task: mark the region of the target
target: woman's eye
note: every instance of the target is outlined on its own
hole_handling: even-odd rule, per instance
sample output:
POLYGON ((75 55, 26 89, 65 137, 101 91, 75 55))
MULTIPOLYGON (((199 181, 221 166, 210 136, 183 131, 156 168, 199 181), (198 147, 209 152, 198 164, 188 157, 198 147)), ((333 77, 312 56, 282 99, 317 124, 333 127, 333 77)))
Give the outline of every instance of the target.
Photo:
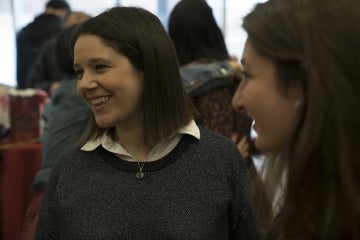
POLYGON ((102 70, 108 67, 106 66, 108 65, 99 64, 97 65, 95 65, 95 69, 98 70, 102 70))

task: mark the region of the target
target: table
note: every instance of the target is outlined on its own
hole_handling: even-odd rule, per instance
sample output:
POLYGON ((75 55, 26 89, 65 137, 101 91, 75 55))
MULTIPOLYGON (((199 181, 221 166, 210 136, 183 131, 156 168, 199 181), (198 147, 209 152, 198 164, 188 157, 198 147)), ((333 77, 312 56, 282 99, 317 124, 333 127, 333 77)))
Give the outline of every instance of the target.
POLYGON ((24 143, 22 144, 12 144, 0 145, 0 224, 0 239, 9 240, 16 240, 20 239, 26 209, 29 202, 29 188, 41 164, 41 143, 24 143))

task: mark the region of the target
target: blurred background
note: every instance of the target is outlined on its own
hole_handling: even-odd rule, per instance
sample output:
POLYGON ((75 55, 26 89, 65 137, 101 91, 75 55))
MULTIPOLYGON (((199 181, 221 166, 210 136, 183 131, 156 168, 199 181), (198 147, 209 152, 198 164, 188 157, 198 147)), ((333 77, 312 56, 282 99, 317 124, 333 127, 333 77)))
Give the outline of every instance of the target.
MULTIPOLYGON (((0 62, 0 84, 8 85, 16 88, 16 48, 15 44, 16 34, 20 29, 32 21, 35 17, 43 12, 45 4, 48 0, 0 0, 0 21, 1 25, 0 32, 1 39, 0 46, 0 51, 1 55, 0 62)), ((264 0, 207 0, 208 4, 212 7, 214 14, 219 25, 223 31, 228 49, 231 55, 236 57, 241 58, 243 46, 246 36, 245 32, 241 29, 242 19, 253 7, 256 3, 266 1, 264 0)), ((76 0, 68 0, 72 10, 84 11, 93 16, 110 7, 119 5, 132 6, 137 6, 145 8, 158 16, 166 28, 168 17, 170 12, 174 6, 179 0, 104 0, 98 1, 76 0)))

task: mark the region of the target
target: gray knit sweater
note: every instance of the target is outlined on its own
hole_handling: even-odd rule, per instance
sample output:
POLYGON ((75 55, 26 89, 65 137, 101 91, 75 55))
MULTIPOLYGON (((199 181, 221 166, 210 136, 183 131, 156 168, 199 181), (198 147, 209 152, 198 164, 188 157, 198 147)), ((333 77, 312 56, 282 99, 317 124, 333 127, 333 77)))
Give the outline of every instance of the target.
POLYGON ((211 240, 216 239, 259 239, 249 205, 246 187, 247 176, 246 168, 236 147, 231 141, 217 134, 201 129, 201 137, 200 141, 189 135, 184 135, 178 145, 165 157, 157 161, 146 163, 144 167, 144 177, 139 180, 135 175, 139 168, 137 163, 122 160, 100 147, 90 153, 76 149, 64 154, 57 162, 51 174, 41 209, 35 239, 63 239, 67 240, 102 239, 110 240, 115 239, 184 239, 188 240, 197 239, 211 240))

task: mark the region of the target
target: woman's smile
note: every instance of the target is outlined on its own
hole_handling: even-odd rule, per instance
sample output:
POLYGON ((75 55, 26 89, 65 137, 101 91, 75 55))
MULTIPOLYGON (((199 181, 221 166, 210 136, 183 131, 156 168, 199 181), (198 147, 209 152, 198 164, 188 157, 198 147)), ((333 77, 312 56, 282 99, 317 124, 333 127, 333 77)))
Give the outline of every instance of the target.
POLYGON ((111 99, 112 96, 110 95, 106 96, 102 96, 90 98, 88 100, 89 104, 90 102, 91 107, 100 107, 102 106, 111 99))

